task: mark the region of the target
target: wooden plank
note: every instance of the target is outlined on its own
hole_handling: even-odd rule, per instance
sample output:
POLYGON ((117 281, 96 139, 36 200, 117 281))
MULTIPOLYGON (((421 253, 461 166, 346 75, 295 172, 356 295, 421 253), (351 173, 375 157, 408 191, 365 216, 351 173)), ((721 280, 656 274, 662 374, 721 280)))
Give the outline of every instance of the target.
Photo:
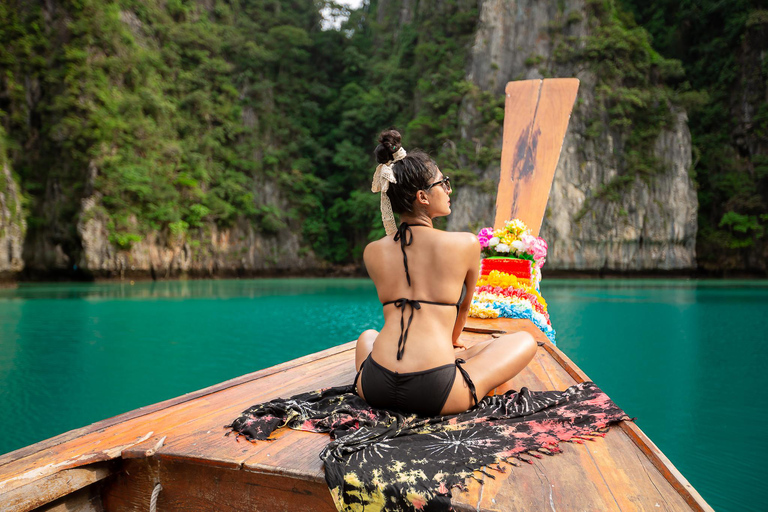
POLYGON ((500 178, 497 196, 494 228, 501 228, 506 220, 518 218, 524 221, 534 235, 538 235, 552 182, 579 83, 574 77, 561 79, 529 80, 507 83, 500 178))
POLYGON ((17 488, 2 496, 2 511, 7 512, 28 512, 104 479, 116 473, 116 464, 107 462, 72 469, 64 470, 31 483, 17 488))
MULTIPOLYGON (((162 433, 172 432, 168 446, 159 447, 152 459, 154 465, 179 464, 195 465, 216 472, 253 472, 262 476, 288 479, 294 482, 293 488, 302 489, 305 483, 325 487, 319 453, 328 440, 327 435, 283 430, 274 442, 253 445, 245 442, 235 443, 231 437, 225 439, 221 425, 230 422, 242 410, 255 403, 316 388, 347 383, 354 374, 352 344, 348 344, 345 352, 336 352, 334 356, 312 361, 305 366, 274 374, 208 395, 106 429, 76 443, 81 451, 95 440, 102 441, 97 434, 116 442, 136 435, 136 425, 150 425, 157 430, 145 442, 124 450, 126 456, 146 456, 146 451, 156 445, 162 433)), ((520 489, 543 490, 542 482, 590 481, 587 491, 581 488, 569 497, 566 487, 545 492, 543 500, 534 504, 544 506, 553 503, 566 509, 577 502, 568 501, 579 495, 586 504, 601 504, 602 509, 611 509, 610 497, 616 507, 623 500, 610 493, 610 486, 621 486, 624 478, 620 473, 606 477, 594 459, 599 458, 587 449, 567 445, 563 447, 573 451, 569 456, 547 457, 535 463, 536 471, 528 471, 531 467, 516 468, 481 487, 478 483, 470 485, 470 492, 457 494, 457 509, 498 509, 498 504, 506 504, 505 499, 534 501, 540 497, 525 497, 520 489), (519 492, 512 497, 506 496, 510 486, 517 487, 519 492), (513 473, 514 480, 505 484, 513 473)), ((555 384, 570 385, 575 379, 559 363, 570 361, 547 341, 539 350, 535 361, 510 385, 516 388, 526 385, 533 389, 551 389, 555 384), (552 354, 560 356, 557 362, 552 354)), ((632 467, 633 479, 643 480, 641 470, 657 474, 658 485, 663 487, 666 481, 644 457, 632 467)), ((496 329, 512 331, 527 327, 537 330, 530 322, 498 319, 496 329)), ((618 455, 611 451, 616 445, 611 444, 600 457, 617 459, 626 452, 626 447, 618 447, 623 451, 618 455)), ((467 341, 474 343, 487 339, 489 334, 466 334, 467 341)), ((658 493, 662 506, 674 505, 674 496, 658 493)), ((56 447, 59 457, 69 454, 74 447, 56 447)), ((638 495, 637 489, 623 485, 629 497, 638 495)), ((206 499, 183 506, 206 506, 206 499)), ((291 496, 280 490, 285 501, 291 496)), ((629 504, 635 503, 628 498, 622 502, 629 504)), ((623 440, 632 445, 631 440, 625 436, 623 440)), ((641 453, 630 446, 636 455, 641 453)))
POLYGON ((68 495, 37 509, 35 512, 104 512, 99 485, 92 485, 68 495))
POLYGON ((168 400, 144 407, 76 429, 5 454, 0 456, 0 475, 3 470, 2 466, 77 438, 89 433, 99 431, 128 420, 147 415, 216 392, 277 373, 284 372, 311 362, 354 348, 355 342, 353 341, 264 369, 168 400))
POLYGON ((129 431, 113 438, 107 437, 100 439, 90 439, 91 443, 78 443, 79 439, 68 443, 69 447, 66 451, 56 456, 43 457, 30 463, 25 460, 17 464, 9 464, 4 469, 10 469, 0 474, 0 501, 4 501, 15 490, 42 479, 69 469, 118 458, 123 450, 148 438, 151 432, 142 435, 135 432, 129 431))
POLYGON ((562 443, 562 453, 555 456, 534 460, 532 465, 524 464, 510 469, 508 477, 503 481, 498 479, 487 481, 479 507, 500 510, 591 510, 600 511, 619 510, 606 484, 596 474, 594 464, 590 464, 589 456, 581 446, 562 443))
POLYGON ((644 454, 653 465, 675 489, 684 500, 693 510, 702 511, 713 511, 712 507, 708 504, 671 462, 642 431, 639 427, 632 422, 622 422, 620 426, 631 440, 644 454))
MULTIPOLYGON (((193 400, 180 401, 166 408, 156 408, 153 412, 136 416, 130 416, 128 420, 91 432, 85 433, 63 444, 57 444, 0 467, 0 496, 13 489, 59 470, 117 457, 125 450, 159 432, 172 431, 181 424, 199 417, 202 409, 220 407, 211 404, 211 397, 230 389, 235 389, 249 385, 260 389, 262 380, 288 375, 290 379, 301 380, 301 373, 289 372, 300 364, 283 364, 273 368, 278 371, 258 372, 262 375, 257 379, 234 379, 226 386, 219 385, 208 388, 211 392, 203 393, 193 400), (92 446, 99 445, 100 451, 94 452, 92 446), (137 429, 144 429, 141 434, 137 434, 137 429), (157 432, 148 430, 153 427, 157 432)), ((350 351, 355 343, 349 343, 323 352, 323 357, 310 356, 296 360, 305 364, 322 362, 350 351)), ((248 397, 244 396, 241 410, 250 405, 248 397)), ((247 394, 247 388, 240 391, 247 394)), ((347 356, 341 356, 342 360, 347 356)))
MULTIPOLYGON (((530 507, 537 510, 546 505, 565 508, 612 510, 660 509, 677 510, 688 509, 690 505, 676 488, 658 471, 649 458, 632 446, 629 438, 619 429, 612 429, 606 439, 576 447, 565 442, 561 446, 564 453, 553 458, 546 457, 535 463, 542 468, 537 475, 540 483, 548 481, 555 485, 551 490, 543 487, 536 493, 534 484, 520 479, 532 476, 524 472, 524 468, 512 469, 516 476, 514 482, 507 483, 508 476, 491 480, 487 479, 477 504, 478 509, 513 509, 530 507), (547 503, 535 502, 542 495, 548 495, 552 502, 547 503), (584 500, 581 504, 570 501, 572 496, 578 496, 584 500), (583 488, 583 482, 590 482, 588 490, 583 488), (574 451, 578 452, 569 458, 563 456, 574 451), (534 500, 529 503, 524 502, 529 496, 534 500), (510 485, 514 487, 514 491, 509 490, 510 485), (556 482, 560 484, 559 491, 556 482)), ((547 340, 528 369, 542 381, 550 380, 549 389, 563 389, 575 383, 590 380, 565 355, 547 340)), ((507 319, 499 319, 495 322, 494 329, 509 331, 519 330, 520 324, 507 319)))
POLYGON ((243 510, 306 511, 335 511, 328 488, 324 481, 318 482, 250 471, 220 468, 167 460, 135 459, 126 462, 126 471, 104 488, 103 497, 105 509, 114 512, 144 512, 149 509, 149 498, 157 482, 163 486, 158 496, 157 510, 183 510, 187 512, 209 511, 226 512, 238 512, 243 510))
MULTIPOLYGON (((650 462, 664 478, 666 482, 674 488, 679 495, 692 509, 707 511, 712 509, 701 496, 669 460, 642 431, 637 425, 632 422, 622 421, 618 427, 623 430, 634 443, 644 454, 650 462)), ((590 380, 586 374, 555 346, 550 343, 545 345, 546 349, 561 368, 566 372, 577 382, 584 382, 590 380)))
POLYGON ((533 125, 539 101, 542 81, 537 79, 511 82, 506 85, 506 94, 499 182, 496 201, 496 209, 494 227, 499 228, 503 226, 505 220, 515 218, 518 210, 515 203, 516 195, 519 195, 521 176, 526 177, 533 175, 535 159, 525 153, 531 149, 536 150, 538 143, 538 134, 533 140, 536 144, 531 143, 533 125))
MULTIPOLYGON (((144 459, 130 459, 122 462, 122 471, 106 483, 102 491, 102 499, 105 510, 112 512, 135 511, 149 511, 151 495, 157 483, 163 484, 160 479, 160 462, 153 458, 144 459)), ((158 500, 158 510, 164 510, 161 505, 158 500)))
MULTIPOLYGON (((482 477, 483 485, 473 481, 469 482, 467 491, 454 493, 454 502, 462 504, 474 510, 539 510, 550 509, 552 505, 568 510, 617 510, 616 505, 606 484, 597 477, 597 469, 584 450, 578 451, 580 447, 563 443, 563 454, 537 460, 531 465, 523 463, 518 467, 505 465, 506 473, 485 469, 496 478, 482 477), (578 491, 574 492, 568 485, 579 483, 578 491), (592 475, 584 470, 585 464, 592 467, 592 475)), ((535 390, 557 390, 541 362, 552 358, 545 348, 540 346, 534 359, 518 376, 498 388, 498 393, 511 389, 519 389, 524 385, 535 390)), ((532 329, 544 336, 530 321, 500 319, 496 327, 509 332, 532 329)))
MULTIPOLYGON (((201 411, 200 416, 187 423, 157 451, 157 456, 164 459, 176 459, 195 460, 199 463, 239 466, 248 458, 252 457, 254 446, 244 441, 236 444, 233 437, 225 437, 223 426, 230 423, 244 410, 252 405, 280 397, 287 397, 306 391, 351 383, 354 376, 353 351, 324 360, 335 363, 320 365, 316 363, 308 365, 300 372, 293 372, 293 378, 272 382, 263 382, 258 388, 253 387, 249 390, 232 390, 209 408, 201 411)), ((274 443, 257 443, 261 445, 270 445, 274 443)), ((327 444, 328 438, 323 436, 327 444)))
POLYGON ((506 332, 504 329, 509 327, 509 324, 505 322, 506 319, 488 319, 468 318, 464 328, 464 332, 469 332, 481 334, 485 334, 502 333, 506 332))
POLYGON ((491 319, 468 318, 465 330, 473 333, 482 334, 497 334, 512 333, 520 331, 525 331, 530 333, 538 343, 551 343, 544 333, 533 324, 530 320, 524 319, 499 318, 491 319))
MULTIPOLYGON (((588 451, 581 446, 568 443, 561 443, 560 447, 563 453, 551 457, 547 456, 534 461, 533 468, 526 464, 511 469, 509 474, 498 476, 495 472, 496 480, 485 479, 485 485, 477 507, 481 509, 514 510, 540 510, 549 508, 568 510, 619 510, 616 500, 588 451)), ((562 369, 556 366, 550 354, 541 346, 534 359, 527 368, 537 375, 545 390, 564 389, 574 382, 567 383, 552 378, 551 373, 554 365, 566 379, 571 379, 562 369)))
MULTIPOLYGON (((665 475, 658 471, 647 456, 633 446, 621 428, 613 428, 604 440, 585 444, 586 449, 590 454, 600 471, 600 475, 610 487, 617 502, 622 509, 657 509, 656 505, 663 506, 670 510, 681 510, 689 508, 683 495, 665 475)), ((577 379, 588 380, 581 370, 568 372, 553 357, 542 362, 557 386, 566 387, 577 379), (571 373, 577 374, 575 378, 571 373)), ((559 360, 566 361, 566 356, 562 353, 559 360)), ((552 347, 553 352, 559 352, 556 348, 552 347)))
POLYGON ((289 431, 275 441, 268 443, 258 443, 258 449, 250 451, 250 456, 243 464, 244 469, 255 471, 261 471, 290 476, 301 477, 314 481, 325 482, 323 467, 319 455, 331 439, 325 434, 296 431, 289 431))

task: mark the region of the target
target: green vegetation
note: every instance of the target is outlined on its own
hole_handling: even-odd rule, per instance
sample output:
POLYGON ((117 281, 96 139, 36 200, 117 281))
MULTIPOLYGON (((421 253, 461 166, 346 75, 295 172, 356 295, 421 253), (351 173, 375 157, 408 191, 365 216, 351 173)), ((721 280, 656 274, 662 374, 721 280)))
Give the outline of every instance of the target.
MULTIPOLYGON (((207 244, 212 228, 248 224, 267 237, 287 231, 303 233, 304 247, 330 263, 357 261, 366 242, 381 235, 377 196, 368 192, 374 165, 371 153, 379 130, 395 125, 403 133, 407 148, 427 149, 457 184, 492 191, 492 184, 481 182, 476 172, 498 161, 504 96, 483 91, 466 79, 466 62, 478 21, 478 3, 470 0, 422 0, 408 22, 401 22, 401 3, 373 1, 352 13, 340 30, 321 30, 319 10, 326 2, 271 0, 76 0, 46 13, 48 2, 11 0, 0 3, 0 126, 0 139, 28 201, 29 230, 57 240, 69 254, 80 250, 76 230, 83 198, 96 192, 99 204, 87 214, 105 217, 113 245, 125 249, 153 232, 198 248, 207 244)), ((586 137, 600 137, 608 129, 621 156, 618 177, 598 192, 592 200, 615 201, 635 179, 652 179, 660 167, 652 148, 661 130, 672 126, 674 106, 690 111, 702 212, 699 253, 709 262, 736 252, 757 250, 766 230, 768 106, 764 97, 753 98, 754 83, 765 89, 768 57, 751 66, 754 55, 765 55, 765 48, 749 46, 766 39, 768 11, 756 1, 680 3, 669 0, 637 1, 587 0, 586 17, 558 1, 559 16, 546 29, 555 46, 552 56, 530 55, 525 63, 546 75, 557 64, 589 67, 598 79, 594 116, 587 120, 586 137), (738 124, 734 86, 746 92, 752 119, 748 129, 738 124), (578 42, 571 28, 587 22, 587 39, 578 42)))
POLYGON ((618 202, 627 188, 638 178, 648 181, 664 169, 654 151, 654 146, 661 132, 673 126, 673 110, 691 101, 690 86, 682 81, 683 71, 680 61, 664 58, 652 48, 648 32, 637 24, 611 0, 588 0, 586 8, 587 35, 582 42, 570 35, 567 26, 582 19, 573 12, 562 11, 548 30, 554 46, 553 59, 555 64, 576 64, 592 71, 597 80, 595 91, 596 104, 590 111, 585 137, 589 139, 599 138, 607 130, 614 141, 614 151, 618 156, 618 174, 587 200, 576 216, 577 221, 583 219, 595 200, 618 202))
MULTIPOLYGON (((26 214, 26 202, 24 196, 20 197, 21 205, 17 204, 15 194, 8 194, 9 189, 13 181, 18 189, 18 178, 11 169, 11 162, 8 160, 7 153, 8 140, 4 128, 0 125, 0 193, 3 197, 4 206, 8 208, 10 214, 10 218, 2 218, 2 212, 0 212, 0 236, 4 235, 7 228, 11 225, 18 225, 23 227, 23 218, 26 214), (10 171, 10 175, 6 174, 6 167, 10 171)), ((22 237, 24 234, 24 229, 22 229, 22 237)))
POLYGON ((689 111, 689 122, 697 161, 695 171, 699 189, 699 236, 697 251, 700 262, 705 267, 723 268, 765 267, 767 245, 765 235, 768 219, 768 99, 765 94, 768 83, 768 7, 764 1, 750 0, 681 2, 670 0, 621 0, 634 14, 636 19, 652 36, 653 45, 662 55, 680 60, 693 89, 703 92, 689 111))
POLYGON ((200 2, 176 0, 79 0, 47 14, 43 3, 15 0, 0 5, 0 46, 9 50, 0 54, 0 123, 16 141, 11 153, 25 190, 33 200, 30 223, 33 229, 50 230, 52 226, 75 226, 80 209, 80 198, 97 190, 114 246, 125 249, 151 232, 165 232, 170 239, 205 241, 212 222, 224 228, 245 220, 267 236, 285 230, 302 231, 307 244, 322 258, 334 262, 353 261, 369 239, 381 234, 377 196, 365 192, 373 170, 372 152, 375 134, 392 123, 401 129, 410 148, 419 146, 436 154, 458 182, 477 179, 466 168, 499 158, 488 137, 498 131, 503 114, 502 98, 491 98, 463 80, 467 49, 477 21, 476 4, 464 1, 429 1, 410 24, 395 23, 400 7, 390 3, 382 25, 375 23, 378 2, 352 13, 342 31, 321 31, 318 4, 312 1, 252 0, 200 2), (473 101, 478 111, 479 143, 461 140, 457 111, 464 100, 473 101), (288 209, 274 197, 277 192, 286 200, 288 209))

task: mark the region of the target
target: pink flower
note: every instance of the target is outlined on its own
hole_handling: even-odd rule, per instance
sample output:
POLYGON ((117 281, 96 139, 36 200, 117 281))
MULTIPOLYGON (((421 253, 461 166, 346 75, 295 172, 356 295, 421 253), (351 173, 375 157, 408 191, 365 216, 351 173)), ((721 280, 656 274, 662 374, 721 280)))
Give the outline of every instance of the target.
POLYGON ((527 234, 522 237, 524 242, 528 245, 528 252, 533 256, 537 266, 540 268, 544 264, 547 253, 548 246, 545 240, 539 237, 535 237, 527 234))
POLYGON ((490 239, 493 238, 493 230, 487 227, 480 230, 477 236, 482 248, 487 248, 489 244, 490 239))

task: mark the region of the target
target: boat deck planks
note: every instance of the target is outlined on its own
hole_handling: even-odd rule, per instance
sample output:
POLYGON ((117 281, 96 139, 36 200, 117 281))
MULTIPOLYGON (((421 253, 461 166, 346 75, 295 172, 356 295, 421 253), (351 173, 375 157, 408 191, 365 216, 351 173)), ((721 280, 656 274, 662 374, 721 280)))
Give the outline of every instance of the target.
MULTIPOLYGON (((99 461, 104 511, 147 510, 155 481, 163 484, 157 508, 164 510, 334 510, 318 454, 328 441, 328 435, 288 430, 277 431, 274 441, 253 443, 224 436, 226 425, 252 404, 320 388, 351 383, 354 376, 354 343, 349 343, 124 415, 28 447, 0 458, 0 501, 15 511, 31 510, 91 483, 86 479, 67 490, 61 475, 72 468, 89 468, 99 461), (39 497, 27 491, 40 487, 39 497), (108 459, 111 473, 104 473, 108 459)), ((656 446, 642 447, 641 431, 632 425, 631 430, 613 427, 605 438, 582 444, 561 443, 562 454, 534 459, 532 464, 505 465, 505 473, 488 470, 496 479, 483 476, 484 484, 470 480, 467 491, 453 491, 456 510, 540 510, 552 508, 590 510, 711 510, 667 460, 658 458, 656 446)), ((519 375, 496 391, 526 387, 543 390, 563 389, 587 378, 528 321, 502 319, 490 321, 469 321, 462 338, 468 345, 521 328, 532 332, 541 343, 534 361, 519 375)))

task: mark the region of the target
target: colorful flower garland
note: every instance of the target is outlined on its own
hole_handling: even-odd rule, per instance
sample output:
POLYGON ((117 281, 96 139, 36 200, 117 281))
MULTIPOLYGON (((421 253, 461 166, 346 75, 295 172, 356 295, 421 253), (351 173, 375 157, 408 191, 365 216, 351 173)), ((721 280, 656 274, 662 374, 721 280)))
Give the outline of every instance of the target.
POLYGON ((555 344, 555 331, 551 324, 546 302, 539 292, 539 283, 541 279, 541 266, 544 264, 547 252, 547 244, 542 238, 531 236, 528 229, 522 221, 517 219, 505 222, 505 227, 495 231, 490 228, 482 228, 478 234, 485 259, 481 263, 481 270, 468 316, 475 318, 510 318, 529 319, 555 344))

